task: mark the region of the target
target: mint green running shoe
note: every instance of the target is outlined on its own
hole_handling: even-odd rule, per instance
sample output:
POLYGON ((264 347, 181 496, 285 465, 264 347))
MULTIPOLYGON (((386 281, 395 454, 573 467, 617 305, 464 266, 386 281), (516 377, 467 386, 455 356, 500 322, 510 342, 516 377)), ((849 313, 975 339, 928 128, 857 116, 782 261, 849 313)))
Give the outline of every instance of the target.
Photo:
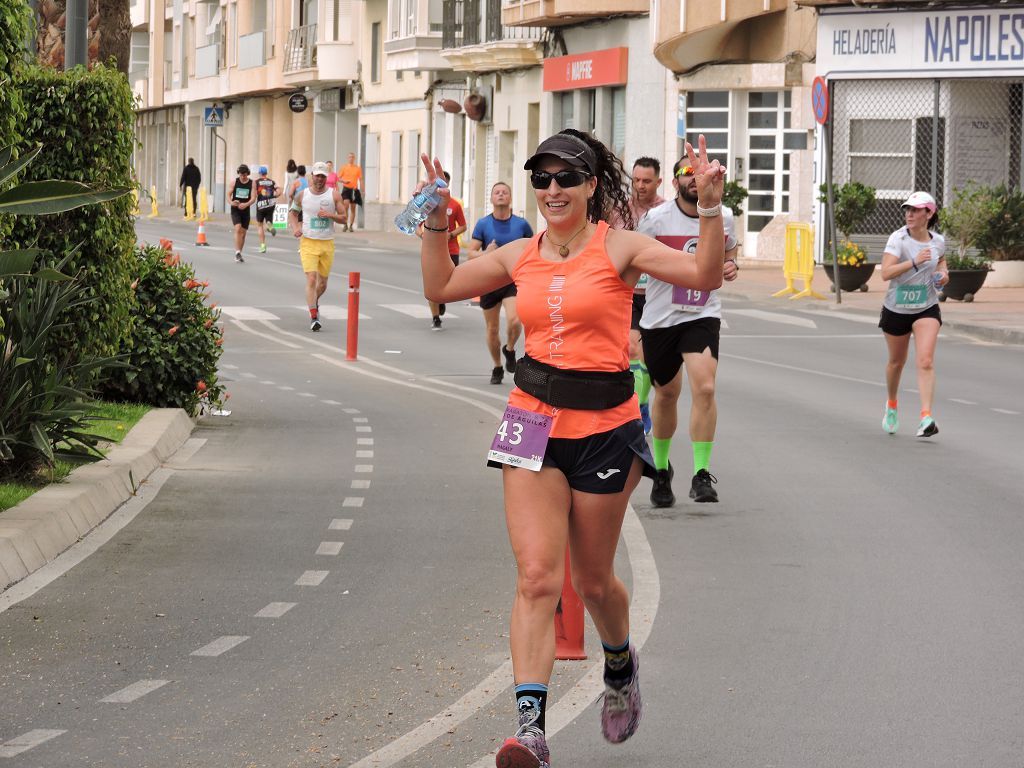
POLYGON ((882 423, 883 429, 889 434, 895 434, 899 427, 899 422, 896 408, 886 407, 882 423))

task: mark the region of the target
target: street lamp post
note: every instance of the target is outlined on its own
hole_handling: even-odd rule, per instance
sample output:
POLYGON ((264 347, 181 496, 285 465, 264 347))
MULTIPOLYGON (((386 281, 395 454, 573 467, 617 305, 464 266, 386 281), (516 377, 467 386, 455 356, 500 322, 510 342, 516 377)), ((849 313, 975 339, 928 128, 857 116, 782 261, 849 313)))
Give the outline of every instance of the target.
POLYGON ((88 0, 67 0, 66 9, 65 50, 65 71, 79 65, 87 66, 87 24, 88 0))

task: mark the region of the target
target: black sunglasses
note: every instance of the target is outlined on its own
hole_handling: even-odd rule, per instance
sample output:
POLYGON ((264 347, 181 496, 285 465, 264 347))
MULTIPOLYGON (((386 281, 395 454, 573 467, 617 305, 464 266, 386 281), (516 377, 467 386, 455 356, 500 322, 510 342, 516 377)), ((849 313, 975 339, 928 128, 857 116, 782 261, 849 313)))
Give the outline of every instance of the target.
POLYGON ((564 170, 553 173, 535 170, 531 172, 530 179, 531 185, 536 189, 545 190, 549 188, 552 178, 556 181, 559 187, 564 189, 578 186, 586 181, 591 175, 581 171, 564 170))

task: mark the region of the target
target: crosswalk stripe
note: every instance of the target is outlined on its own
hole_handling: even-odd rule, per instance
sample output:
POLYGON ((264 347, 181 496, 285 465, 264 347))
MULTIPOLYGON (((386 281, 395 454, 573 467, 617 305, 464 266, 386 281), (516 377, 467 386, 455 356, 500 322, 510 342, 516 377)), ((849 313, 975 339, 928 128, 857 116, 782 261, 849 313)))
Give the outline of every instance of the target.
MULTIPOLYGON (((381 308, 387 309, 418 319, 431 319, 430 308, 422 304, 380 304, 381 308)), ((457 319, 458 315, 450 312, 446 312, 445 319, 457 319)))
POLYGON ((236 320, 279 320, 279 317, 269 312, 255 307, 247 306, 221 306, 221 314, 236 320))
POLYGON ((6 758, 13 757, 60 735, 67 732, 66 730, 48 729, 35 729, 18 736, 0 745, 0 758, 6 758))
POLYGON ((153 691, 171 682, 167 680, 141 680, 100 699, 100 703, 130 703, 153 691))
POLYGON ((873 325, 877 326, 878 320, 877 315, 864 315, 856 313, 830 310, 797 310, 807 314, 812 314, 856 322, 873 325))
POLYGON ((814 321, 809 319, 786 314, 755 309, 728 309, 729 315, 738 315, 766 321, 802 327, 807 328, 816 329, 817 325, 814 321))
MULTIPOLYGON (((321 304, 318 311, 321 317, 330 320, 347 320, 348 314, 348 310, 345 306, 325 304, 321 304)), ((304 313, 308 313, 308 308, 304 306, 295 306, 293 308, 304 313)), ((373 318, 360 312, 359 317, 360 320, 369 320, 373 318)))

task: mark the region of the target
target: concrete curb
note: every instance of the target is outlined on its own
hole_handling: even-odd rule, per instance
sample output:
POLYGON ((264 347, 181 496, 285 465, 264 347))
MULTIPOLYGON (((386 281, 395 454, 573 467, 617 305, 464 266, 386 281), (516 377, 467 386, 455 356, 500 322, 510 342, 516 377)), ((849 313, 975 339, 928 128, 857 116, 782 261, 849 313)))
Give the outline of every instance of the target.
POLYGON ((192 420, 182 409, 157 409, 147 413, 104 460, 74 470, 66 481, 46 487, 13 508, 0 512, 0 591, 23 579, 62 553, 104 520, 134 494, 137 487, 186 441, 195 426, 192 420))

